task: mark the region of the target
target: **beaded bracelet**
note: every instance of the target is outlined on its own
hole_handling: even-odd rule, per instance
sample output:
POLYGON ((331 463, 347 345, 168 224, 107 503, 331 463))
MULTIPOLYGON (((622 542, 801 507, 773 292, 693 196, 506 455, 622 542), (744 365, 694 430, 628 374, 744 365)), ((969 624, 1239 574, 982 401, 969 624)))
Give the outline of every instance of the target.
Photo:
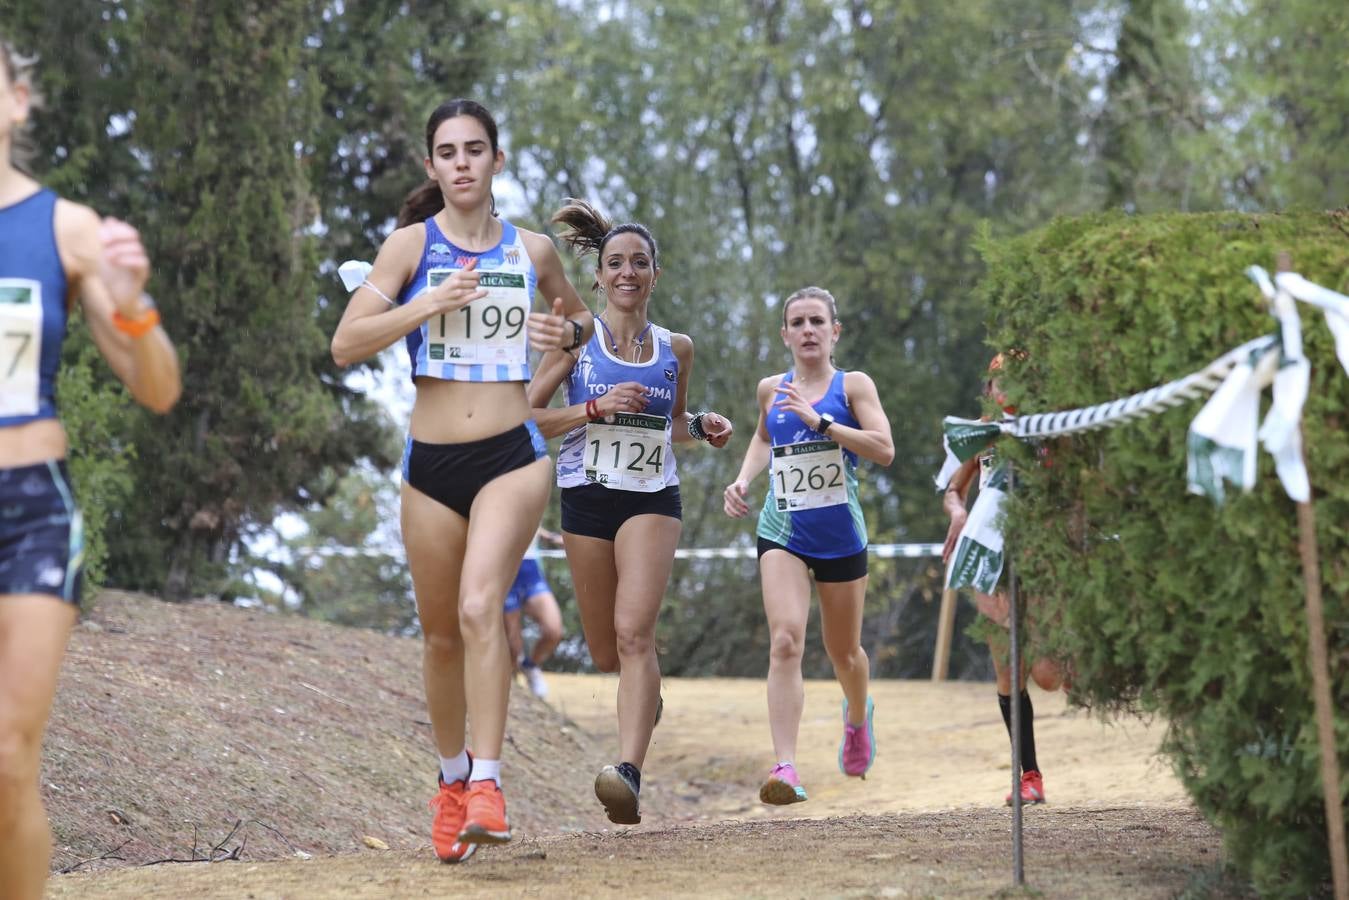
POLYGON ((702 423, 703 417, 708 413, 704 412, 699 412, 691 417, 688 423, 687 427, 689 435, 698 440, 707 440, 708 437, 702 423))

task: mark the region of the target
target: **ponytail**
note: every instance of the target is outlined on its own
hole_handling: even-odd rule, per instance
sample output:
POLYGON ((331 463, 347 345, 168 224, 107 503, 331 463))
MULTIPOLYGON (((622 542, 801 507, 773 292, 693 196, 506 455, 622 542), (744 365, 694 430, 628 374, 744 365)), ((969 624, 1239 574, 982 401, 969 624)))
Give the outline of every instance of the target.
POLYGON ((606 217, 587 201, 574 198, 567 198, 564 206, 555 212, 551 218, 552 223, 564 226, 567 230, 560 235, 561 240, 579 257, 599 252, 613 225, 606 217))
MULTIPOLYGON (((560 239, 571 248, 575 255, 582 258, 592 253, 597 256, 596 268, 599 268, 599 257, 608 241, 617 234, 634 233, 642 237, 649 245, 653 263, 657 263, 657 245, 654 237, 646 227, 638 223, 624 223, 616 226, 592 205, 586 201, 574 198, 567 198, 563 207, 556 211, 550 219, 551 223, 563 225, 567 230, 560 235, 560 239)), ((597 279, 592 285, 592 290, 598 289, 599 283, 597 279)))
POLYGON ((396 221, 396 228, 402 228, 412 224, 423 222, 444 208, 444 198, 439 185, 434 179, 428 179, 408 194, 403 203, 396 221))

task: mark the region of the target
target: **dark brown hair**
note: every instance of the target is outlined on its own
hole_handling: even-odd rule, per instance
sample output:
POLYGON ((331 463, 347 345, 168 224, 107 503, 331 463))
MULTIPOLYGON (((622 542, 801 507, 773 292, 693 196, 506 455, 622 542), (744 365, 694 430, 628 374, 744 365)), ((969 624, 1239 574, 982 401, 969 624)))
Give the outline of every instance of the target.
MULTIPOLYGON (((589 202, 580 199, 567 198, 563 206, 552 215, 550 222, 564 226, 567 230, 559 236, 579 258, 592 253, 596 254, 596 268, 600 268, 600 260, 605 246, 612 238, 625 233, 637 234, 646 241, 650 249, 653 265, 658 265, 658 248, 655 238, 646 226, 633 222, 615 225, 589 202)), ((592 291, 598 287, 599 283, 597 278, 592 285, 592 291)))
MULTIPOLYGON (((497 123, 491 113, 483 106, 475 101, 461 98, 444 102, 433 111, 428 120, 426 128, 426 145, 428 158, 432 155, 435 131, 447 120, 461 116, 469 116, 476 119, 486 131, 494 155, 499 151, 497 123)), ((405 199, 398 215, 396 227, 400 228, 426 220, 444 208, 444 197, 438 182, 433 179, 429 179, 409 193, 405 199)), ((494 194, 491 199, 491 211, 493 215, 498 214, 494 194)))
POLYGON ((827 302, 831 316, 831 322, 835 323, 839 321, 834 297, 828 290, 819 287, 809 286, 798 290, 793 293, 784 301, 782 309, 783 319, 783 326, 786 327, 788 310, 792 303, 801 299, 818 299, 827 302))

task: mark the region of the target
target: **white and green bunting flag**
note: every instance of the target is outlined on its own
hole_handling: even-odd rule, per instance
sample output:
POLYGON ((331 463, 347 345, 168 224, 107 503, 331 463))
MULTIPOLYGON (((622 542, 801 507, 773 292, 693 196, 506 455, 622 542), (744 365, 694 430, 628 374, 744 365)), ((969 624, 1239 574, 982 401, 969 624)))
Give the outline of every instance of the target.
POLYGON ((1253 350, 1233 368, 1191 424, 1188 439, 1187 481, 1190 492, 1209 496, 1220 504, 1225 498, 1224 483, 1230 483, 1244 491, 1251 489, 1255 484, 1257 427, 1260 393, 1273 379, 1279 357, 1274 342, 1253 350))
POLYGON ((1004 463, 996 468, 982 487, 951 556, 946 573, 946 589, 956 589, 968 586, 979 592, 990 594, 996 590, 1004 566, 1003 539, 1000 517, 1008 480, 1009 466, 1004 463))

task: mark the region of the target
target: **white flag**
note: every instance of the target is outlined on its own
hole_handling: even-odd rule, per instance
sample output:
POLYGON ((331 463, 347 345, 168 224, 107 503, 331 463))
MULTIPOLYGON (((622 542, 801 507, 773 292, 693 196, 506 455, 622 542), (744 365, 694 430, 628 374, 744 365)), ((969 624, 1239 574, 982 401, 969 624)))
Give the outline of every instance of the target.
POLYGON ((1256 444, 1260 393, 1273 379, 1279 355, 1268 347, 1255 352, 1235 366, 1192 422, 1188 439, 1188 491, 1205 495, 1219 503, 1224 501, 1224 482, 1230 482, 1246 492, 1254 486, 1256 474, 1256 444))

